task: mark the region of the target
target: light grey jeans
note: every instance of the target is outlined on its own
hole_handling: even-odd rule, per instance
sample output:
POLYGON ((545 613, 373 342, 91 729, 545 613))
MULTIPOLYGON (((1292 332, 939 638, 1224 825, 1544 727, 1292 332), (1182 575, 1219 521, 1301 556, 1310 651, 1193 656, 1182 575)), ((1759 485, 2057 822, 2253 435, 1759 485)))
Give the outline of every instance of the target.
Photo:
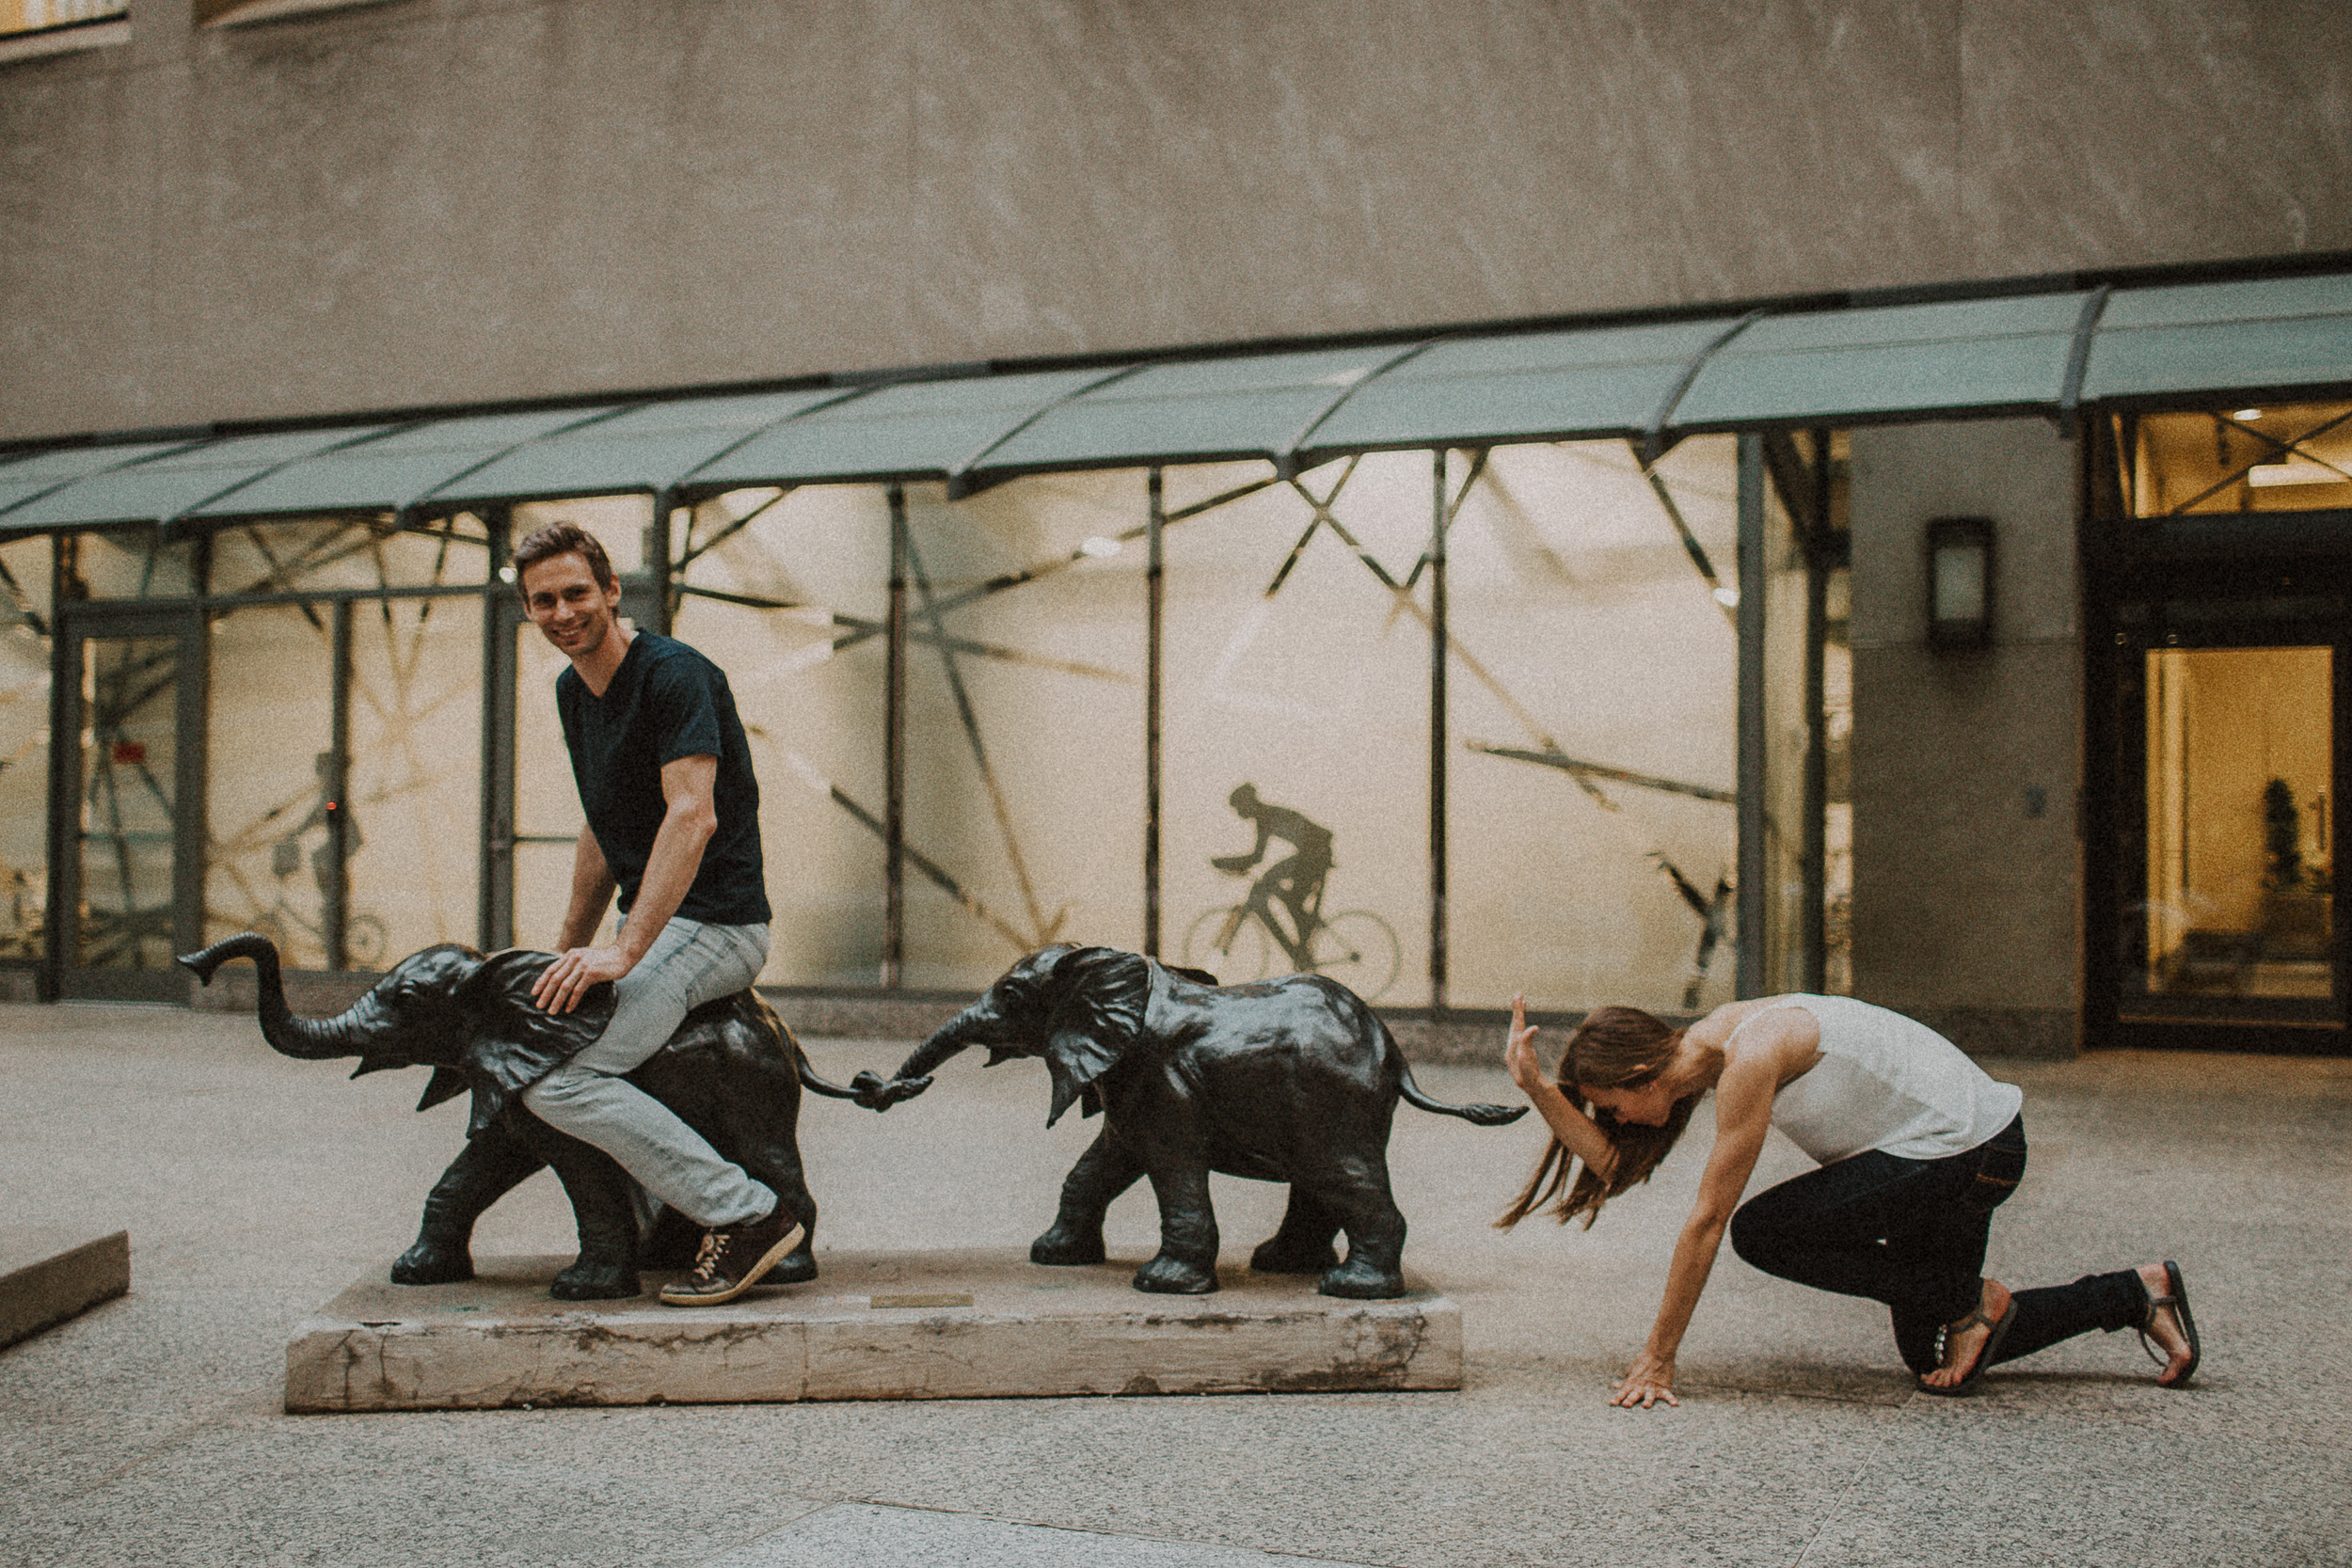
POLYGON ((615 983, 615 1011, 601 1037, 526 1091, 524 1103, 547 1123, 610 1154, 650 1194, 707 1228, 763 1218, 774 1209, 777 1195, 725 1159, 673 1112, 622 1077, 659 1052, 692 1006, 748 988, 764 963, 770 940, 767 925, 724 926, 672 917, 636 967, 615 983))

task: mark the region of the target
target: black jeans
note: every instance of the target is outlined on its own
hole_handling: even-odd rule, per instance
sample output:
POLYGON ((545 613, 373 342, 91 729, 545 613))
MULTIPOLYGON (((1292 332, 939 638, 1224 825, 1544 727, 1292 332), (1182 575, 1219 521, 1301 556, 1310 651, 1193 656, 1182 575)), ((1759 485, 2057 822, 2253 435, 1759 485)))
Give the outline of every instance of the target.
MULTIPOLYGON (((1877 1300, 1889 1307, 1899 1351, 1912 1370, 1924 1373, 1938 1365, 1938 1330, 1976 1308, 1992 1213, 2010 1195, 2025 1171, 2026 1148, 2021 1115, 1991 1141, 1960 1154, 1925 1162, 1867 1150, 1774 1186, 1740 1206, 1729 1232, 1738 1256, 1763 1272, 1822 1290, 1877 1300)), ((2145 1314, 2148 1294, 2135 1271, 2085 1276, 2072 1285, 2016 1291, 2015 1319, 1995 1360, 2007 1361, 2094 1328, 2111 1331, 2137 1323, 2145 1314)))

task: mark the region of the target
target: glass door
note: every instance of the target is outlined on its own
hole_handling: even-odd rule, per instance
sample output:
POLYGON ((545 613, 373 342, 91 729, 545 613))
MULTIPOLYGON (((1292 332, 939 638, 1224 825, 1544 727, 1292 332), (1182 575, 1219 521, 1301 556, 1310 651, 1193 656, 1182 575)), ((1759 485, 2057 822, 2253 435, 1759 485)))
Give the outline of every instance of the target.
POLYGON ((2326 633, 2296 637, 2293 628, 2210 628, 2120 638, 2117 731, 2121 742, 2117 1022, 2122 1042, 2230 1049, 2343 1051, 2345 1000, 2333 863, 2340 805, 2338 698, 2345 650, 2326 633))
POLYGON ((192 613, 144 611, 128 615, 85 614, 67 623, 63 667, 70 676, 62 714, 80 743, 59 758, 59 860, 55 921, 60 994, 72 999, 182 1000, 188 982, 172 958, 200 942, 202 729, 201 642, 198 621, 192 613))

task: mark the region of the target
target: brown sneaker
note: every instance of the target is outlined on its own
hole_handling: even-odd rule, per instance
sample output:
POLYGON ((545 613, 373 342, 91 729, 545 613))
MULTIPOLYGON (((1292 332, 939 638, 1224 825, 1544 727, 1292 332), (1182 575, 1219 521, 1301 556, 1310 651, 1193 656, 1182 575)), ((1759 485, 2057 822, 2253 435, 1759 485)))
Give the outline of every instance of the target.
POLYGON ((804 1232, 779 1206, 771 1214, 755 1221, 709 1229, 705 1233, 695 1263, 686 1276, 662 1287, 659 1298, 666 1305, 688 1307, 720 1305, 733 1300, 754 1286, 798 1245, 804 1232))

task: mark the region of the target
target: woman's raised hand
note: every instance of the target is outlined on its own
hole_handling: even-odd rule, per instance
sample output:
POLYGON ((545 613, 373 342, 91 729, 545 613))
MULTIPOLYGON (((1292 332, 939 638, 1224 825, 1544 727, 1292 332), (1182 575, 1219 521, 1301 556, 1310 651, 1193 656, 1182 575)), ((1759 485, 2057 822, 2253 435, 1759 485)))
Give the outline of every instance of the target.
POLYGON ((1533 1096, 1546 1080, 1533 1045, 1538 1028, 1526 1024, 1524 996, 1520 993, 1514 996, 1511 1023, 1506 1037, 1505 1065, 1514 1082, 1522 1091, 1533 1096))

